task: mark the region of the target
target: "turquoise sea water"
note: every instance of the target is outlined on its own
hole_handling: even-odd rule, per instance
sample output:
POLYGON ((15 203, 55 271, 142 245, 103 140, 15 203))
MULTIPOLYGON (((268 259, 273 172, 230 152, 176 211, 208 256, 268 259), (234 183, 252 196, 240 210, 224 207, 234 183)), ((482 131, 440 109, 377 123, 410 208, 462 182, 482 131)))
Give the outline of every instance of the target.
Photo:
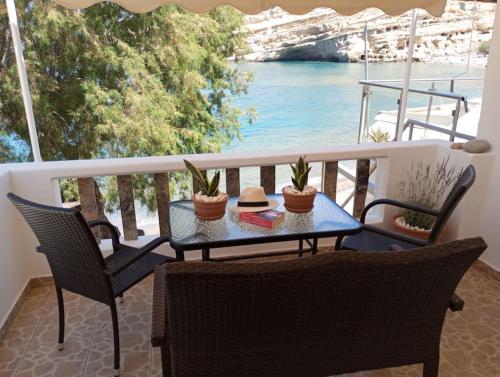
MULTIPOLYGON (((230 145, 223 147, 224 152, 275 150, 303 146, 315 146, 348 143, 355 143, 357 137, 362 86, 357 83, 364 77, 364 65, 355 64, 316 62, 275 62, 271 63, 244 63, 239 65, 242 70, 254 72, 254 81, 250 84, 248 94, 235 100, 235 104, 241 108, 254 107, 258 114, 258 120, 252 125, 246 125, 242 127, 243 140, 234 140, 230 145)), ((413 64, 413 77, 447 77, 464 72, 464 67, 443 65, 413 64)), ((378 111, 396 109, 398 92, 386 90, 375 90, 371 102, 371 112, 372 118, 378 111)), ((403 77, 405 64, 389 63, 370 65, 369 73, 371 79, 399 79, 403 77)), ((145 207, 136 202, 136 210, 139 226, 144 228, 158 222, 156 213, 149 213, 145 207)), ((241 183, 242 187, 259 185, 259 168, 241 168, 241 183)), ((482 96, 482 82, 470 82, 456 85, 457 91, 472 98, 482 96)), ((289 184, 290 170, 288 166, 277 166, 276 187, 289 184)), ((409 106, 423 106, 427 104, 427 97, 417 97, 412 95, 409 99, 409 106)), ((310 175, 312 181, 319 179, 321 172, 321 164, 313 164, 313 169, 310 175)), ((114 224, 121 226, 120 212, 107 213, 114 224)), ((469 77, 483 77, 484 69, 475 68, 470 71, 469 77)), ((428 88, 430 84, 415 86, 423 89, 428 88)), ((445 89, 445 85, 439 85, 438 89, 445 89)), ((223 191, 225 182, 221 184, 223 191)))
MULTIPOLYGON (((364 65, 352 63, 312 62, 272 62, 268 63, 240 63, 240 69, 254 73, 254 80, 249 87, 248 94, 235 100, 235 104, 242 108, 254 107, 258 115, 257 121, 252 125, 244 125, 242 129, 243 140, 234 140, 230 145, 222 147, 224 152, 278 149, 288 148, 296 146, 313 146, 352 143, 356 142, 358 128, 362 86, 357 83, 364 78, 364 65)), ((464 72, 466 67, 455 65, 436 65, 424 63, 414 63, 411 78, 439 78, 455 76, 464 72)), ((372 119, 380 110, 396 110, 399 92, 383 89, 374 89, 374 94, 371 98, 370 114, 372 119)), ((380 63, 369 65, 369 79, 402 79, 404 75, 405 63, 380 63)), ((481 97, 483 82, 457 82, 455 92, 467 95, 470 98, 481 97)), ((411 94, 409 100, 409 106, 427 106, 428 97, 411 94)), ((466 77, 484 77, 484 69, 472 67, 466 77)), ((431 83, 411 85, 417 88, 428 89, 431 83)), ((438 90, 448 90, 449 83, 436 85, 438 90)))

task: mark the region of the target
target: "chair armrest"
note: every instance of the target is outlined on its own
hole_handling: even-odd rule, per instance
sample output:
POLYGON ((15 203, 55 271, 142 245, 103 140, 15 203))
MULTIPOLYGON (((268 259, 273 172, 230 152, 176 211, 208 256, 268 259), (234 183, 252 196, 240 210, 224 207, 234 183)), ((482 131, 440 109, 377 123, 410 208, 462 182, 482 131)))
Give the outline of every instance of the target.
POLYGON ((428 246, 429 242, 425 240, 420 239, 393 232, 377 227, 370 225, 362 225, 366 230, 399 240, 408 243, 415 245, 415 247, 419 247, 428 246))
POLYGON ((104 220, 92 220, 87 222, 90 228, 97 226, 103 226, 107 227, 110 231, 111 232, 113 249, 114 250, 120 245, 119 236, 115 226, 108 221, 104 220))
POLYGON ((153 347, 158 347, 164 345, 167 340, 167 319, 166 296, 166 265, 155 266, 154 277, 152 313, 151 343, 153 347))
POLYGON ((454 312, 458 311, 462 311, 464 307, 464 301, 455 293, 454 292, 451 298, 448 306, 451 311, 454 312))
POLYGON ((369 203, 363 210, 360 219, 360 223, 365 223, 366 213, 373 207, 380 205, 390 205, 426 214, 437 217, 439 215, 439 211, 419 206, 406 203, 391 199, 378 199, 369 203))
POLYGON ((389 244, 389 248, 388 246, 389 251, 404 251, 405 249, 398 244, 391 244, 390 246, 389 244))
POLYGON ((159 236, 142 247, 141 248, 142 251, 149 252, 161 245, 161 244, 169 242, 169 237, 159 236))
POLYGON ((108 275, 115 275, 119 273, 128 267, 136 261, 144 256, 160 245, 170 240, 166 237, 161 236, 156 238, 144 246, 140 248, 127 247, 126 245, 121 245, 116 249, 112 255, 106 258, 107 270, 108 275), (122 248, 126 248, 126 250, 120 250, 120 246, 122 248))

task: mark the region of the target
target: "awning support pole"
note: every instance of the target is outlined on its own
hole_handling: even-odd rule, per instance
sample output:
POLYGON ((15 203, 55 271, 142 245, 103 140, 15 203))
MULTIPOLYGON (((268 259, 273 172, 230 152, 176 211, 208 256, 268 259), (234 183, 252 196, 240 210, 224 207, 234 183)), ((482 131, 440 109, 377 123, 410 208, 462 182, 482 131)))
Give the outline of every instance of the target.
POLYGON ((17 66, 21 87, 23 100, 28 126, 33 157, 35 162, 42 162, 40 151, 32 104, 25 63, 23 54, 23 50, 18 23, 16 9, 14 0, 6 0, 7 9, 15 53, 17 66))
POLYGON ((408 95, 411 76, 411 71, 412 65, 416 31, 418 14, 418 9, 413 10, 410 32, 407 58, 405 74, 403 87, 401 99, 400 112, 400 116, 398 121, 397 130, 397 141, 401 141, 404 129, 404 125, 407 105, 408 95))
POLYGON ((366 21, 365 20, 364 31, 364 78, 366 80, 368 80, 368 22, 366 21))

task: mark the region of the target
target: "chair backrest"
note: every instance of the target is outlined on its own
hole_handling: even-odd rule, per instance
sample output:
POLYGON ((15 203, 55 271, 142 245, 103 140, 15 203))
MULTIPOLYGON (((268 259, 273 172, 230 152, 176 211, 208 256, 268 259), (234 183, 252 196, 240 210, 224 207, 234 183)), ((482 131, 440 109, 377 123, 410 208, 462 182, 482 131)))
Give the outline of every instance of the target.
POLYGON ((16 207, 34 232, 40 244, 39 250, 46 256, 53 275, 54 281, 57 286, 105 303, 109 303, 110 280, 105 273, 105 264, 102 254, 88 225, 79 211, 72 209, 66 209, 38 204, 24 199, 9 192, 8 198, 16 207))
POLYGON ((173 376, 180 377, 190 376, 289 377, 327 376, 385 367, 424 362, 438 356, 441 330, 448 304, 457 285, 465 272, 484 250, 486 246, 481 237, 426 247, 426 253, 421 250, 398 252, 338 252, 290 260, 245 263, 199 262, 173 263, 165 267, 168 337, 173 376))
POLYGON ((440 234, 451 215, 460 202, 460 201, 475 181, 476 173, 473 166, 469 165, 460 175, 448 195, 442 206, 439 214, 431 231, 428 239, 431 244, 437 241, 440 234))

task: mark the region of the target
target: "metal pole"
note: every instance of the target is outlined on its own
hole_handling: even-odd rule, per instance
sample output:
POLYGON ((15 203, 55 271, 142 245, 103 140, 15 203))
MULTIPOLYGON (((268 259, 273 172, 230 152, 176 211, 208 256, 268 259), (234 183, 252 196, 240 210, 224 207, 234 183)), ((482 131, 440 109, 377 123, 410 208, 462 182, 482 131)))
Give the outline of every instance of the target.
POLYGON ((457 100, 456 107, 454 111, 453 112, 453 118, 452 129, 451 131, 449 140, 452 142, 453 142, 455 138, 459 120, 461 109, 461 101, 459 100, 457 100))
MULTIPOLYGON (((396 131, 394 141, 398 141, 399 127, 401 117, 402 113, 401 111, 402 109, 402 96, 403 94, 401 90, 399 98, 397 101, 398 108, 396 122, 396 131)), ((404 131, 404 124, 401 126, 402 130, 401 135, 404 131)))
POLYGON ((364 31, 364 55, 365 59, 364 70, 364 74, 365 80, 368 80, 368 24, 369 23, 365 22, 364 31))
POLYGON ((40 151, 32 104, 27 75, 25 63, 23 55, 23 49, 19 29, 15 4, 14 0, 6 0, 9 22, 11 30, 17 65, 18 73, 20 81, 24 106, 27 120, 33 156, 35 162, 42 162, 40 151))
POLYGON ((367 104, 367 98, 369 89, 367 85, 363 85, 362 92, 362 96, 360 114, 360 118, 358 132, 358 144, 359 144, 363 143, 364 139, 366 124, 366 111, 365 111, 367 104))
MULTIPOLYGON (((433 98, 432 94, 429 98, 427 113, 426 118, 426 123, 429 123, 433 104, 433 98)), ((432 92, 436 91, 435 84, 434 80, 429 91, 432 92)), ((427 129, 428 128, 424 128, 423 135, 424 139, 426 137, 427 129)), ((412 126, 410 133, 412 136, 413 132, 413 128, 412 126)), ((411 135, 410 139, 411 141, 411 137, 412 137, 411 135)))
MULTIPOLYGON (((433 97, 432 95, 429 97, 428 106, 426 118, 426 123, 429 123, 430 119, 430 114, 432 109, 433 101, 433 97)), ((435 86, 435 82, 433 81, 430 89, 429 92, 433 92, 436 91, 435 86)))
POLYGON ((370 101, 370 97, 372 93, 369 87, 367 87, 367 93, 365 106, 364 111, 365 111, 364 120, 364 127, 363 142, 367 142, 369 133, 369 126, 368 121, 369 123, 370 101))
POLYGON ((402 138, 407 104, 409 87, 410 83, 413 54, 414 48, 418 14, 418 10, 414 8, 413 12, 409 39, 408 54, 407 58, 405 75, 401 100, 400 112, 401 112, 400 116, 398 120, 397 131, 397 140, 401 142, 402 138))
POLYGON ((474 11, 470 12, 471 16, 471 30, 470 34, 469 47, 467 57, 467 61, 466 72, 464 73, 468 73, 470 68, 471 51, 472 51, 473 40, 475 25, 475 18, 477 11, 477 2, 478 1, 474 0, 473 10, 474 11))

